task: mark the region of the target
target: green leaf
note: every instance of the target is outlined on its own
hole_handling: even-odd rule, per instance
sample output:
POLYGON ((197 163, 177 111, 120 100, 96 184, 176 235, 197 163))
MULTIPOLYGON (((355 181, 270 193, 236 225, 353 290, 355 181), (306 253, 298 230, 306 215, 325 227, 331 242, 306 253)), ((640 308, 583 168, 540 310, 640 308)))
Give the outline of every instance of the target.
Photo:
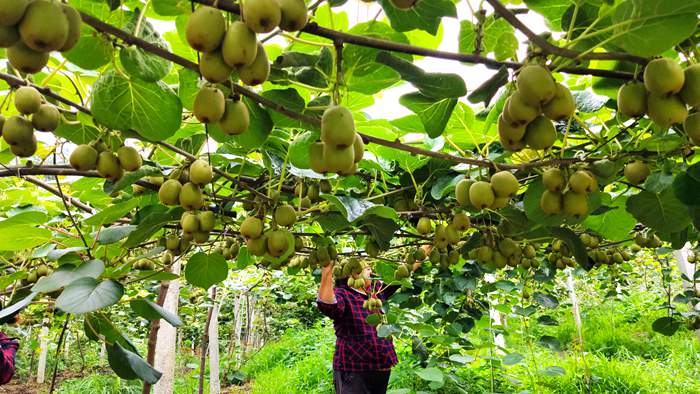
POLYGON ((97 235, 97 242, 105 245, 112 244, 116 243, 129 236, 133 232, 138 228, 134 225, 124 225, 122 226, 114 226, 103 229, 97 235))
POLYGON ((22 212, 1 221, 0 222, 0 230, 3 230, 7 228, 12 226, 38 224, 44 223, 49 219, 45 213, 38 211, 28 211, 26 212, 22 212))
POLYGON ((395 30, 402 32, 418 29, 425 31, 433 35, 437 34, 442 18, 447 16, 452 17, 457 17, 455 4, 449 0, 433 0, 427 1, 423 0, 419 1, 408 10, 402 10, 398 9, 392 5, 390 0, 379 0, 392 26, 395 30))
MULTIPOLYGON (((148 52, 135 45, 131 45, 120 50, 120 60, 126 71, 133 77, 150 82, 155 82, 160 80, 168 74, 172 66, 171 62, 148 52)), ((134 34, 137 26, 140 26, 138 37, 165 50, 169 50, 168 46, 166 41, 162 39, 158 33, 147 19, 141 19, 139 13, 134 13, 131 20, 127 23, 123 30, 128 32, 134 34)))
POLYGON ((700 190, 700 164, 696 164, 688 168, 685 172, 678 173, 673 182, 673 188, 675 196, 682 202, 687 205, 700 205, 700 193, 697 192, 700 190))
POLYGON ((100 34, 95 34, 94 30, 85 24, 81 25, 81 36, 74 48, 67 52, 63 53, 64 57, 73 64, 85 70, 95 70, 109 63, 112 57, 112 52, 114 48, 110 41, 104 36, 100 34))
POLYGON ((124 247, 129 248, 134 247, 146 240, 159 230, 163 228, 163 226, 169 222, 179 220, 183 211, 181 207, 175 207, 166 212, 159 211, 153 212, 147 216, 138 224, 136 229, 129 236, 124 245, 124 247))
POLYGON ((466 86, 462 78, 458 74, 435 73, 428 73, 413 64, 412 62, 404 60, 389 53, 382 51, 377 54, 376 61, 390 67, 399 73, 403 79, 410 83, 419 90, 422 95, 436 99, 449 98, 458 98, 466 95, 467 91, 466 86))
POLYGON ((404 95, 400 97, 399 102, 410 110, 418 115, 425 128, 426 133, 432 138, 436 138, 442 134, 458 101, 457 99, 446 99, 436 100, 416 92, 404 95))
POLYGON ((518 353, 509 353, 503 357, 502 363, 507 366, 519 364, 523 359, 524 361, 524 356, 518 353))
POLYGON ((200 252, 190 257, 185 269, 185 278, 191 284, 206 290, 213 285, 224 281, 228 275, 228 264, 222 255, 218 254, 208 254, 200 252))
POLYGON ((609 98, 605 96, 601 96, 589 91, 573 91, 572 94, 577 108, 580 112, 589 113, 593 113, 599 111, 607 102, 609 98))
POLYGON ((127 79, 113 70, 109 70, 101 75, 99 79, 92 85, 91 107, 95 120, 107 127, 124 131, 132 129, 148 140, 154 141, 166 139, 174 134, 181 126, 182 105, 178 97, 168 86, 161 82, 147 82, 135 79, 127 79))
POLYGON ((349 222, 353 222, 364 214, 367 210, 377 205, 368 201, 359 199, 353 197, 340 195, 324 194, 322 197, 336 206, 349 222))
POLYGON ((593 267, 593 263, 589 258, 586 247, 581 240, 579 236, 571 230, 565 227, 551 227, 550 231, 552 235, 564 241, 572 252, 575 259, 580 266, 589 271, 593 267))
POLYGON ((419 369, 415 371, 416 375, 422 379, 426 381, 442 383, 444 382, 444 374, 440 369, 433 367, 423 369, 419 369))
POLYGON ((96 279, 103 273, 105 268, 104 263, 100 260, 91 260, 82 264, 77 267, 71 264, 62 265, 49 275, 41 278, 37 282, 32 288, 32 292, 49 293, 65 287, 78 279, 86 277, 96 279))
POLYGON ((3 235, 0 238, 0 251, 17 251, 25 249, 29 249, 50 241, 53 237, 51 231, 43 228, 39 228, 29 225, 15 225, 2 228, 3 235))
POLYGON ((660 333, 666 336, 672 336, 680 328, 681 324, 680 322, 672 317, 667 316, 659 318, 652 323, 652 327, 653 331, 660 333))
POLYGON ((99 226, 112 223, 124 217, 129 212, 138 206, 139 202, 139 199, 133 198, 128 200, 127 200, 107 207, 98 213, 90 217, 84 221, 85 224, 93 226, 99 226))
POLYGON ((572 0, 524 0, 524 1, 528 8, 544 16, 548 26, 555 31, 561 31, 562 22, 561 24, 563 15, 572 3, 572 0))
POLYGON ((562 367, 556 366, 549 366, 542 370, 542 374, 549 376, 563 376, 567 373, 566 372, 562 367))
POLYGON ((378 313, 372 313, 367 316, 365 320, 366 320, 366 323, 370 325, 375 327, 379 325, 381 323, 382 319, 382 315, 378 313))
POLYGON ((610 241, 617 242, 627 239, 637 223, 636 219, 624 209, 627 198, 624 196, 617 196, 613 203, 607 203, 610 199, 609 195, 603 194, 604 207, 613 208, 601 214, 591 214, 584 220, 583 225, 601 235, 610 241))
POLYGON ((641 56, 651 56, 660 54, 691 36, 696 29, 698 16, 700 12, 700 0, 633 0, 622 2, 615 11, 612 17, 612 21, 617 27, 614 31, 614 35, 619 37, 612 42, 629 52, 641 56))
POLYGON ((560 341, 556 338, 551 336, 545 335, 544 334, 537 342, 537 344, 553 351, 558 351, 561 349, 561 345, 560 341))
POLYGON ((534 300, 539 304, 545 308, 552 309, 556 308, 559 304, 557 298, 551 295, 540 292, 534 292, 533 295, 534 300))
POLYGON ((108 361, 111 367, 120 378, 128 380, 139 379, 147 383, 155 384, 163 374, 152 367, 144 360, 139 355, 124 348, 118 342, 113 345, 107 347, 108 361))
POLYGON ((15 303, 0 310, 0 324, 5 324, 2 320, 10 316, 12 316, 23 309, 30 304, 33 300, 39 293, 37 292, 31 292, 29 295, 20 301, 15 303))
POLYGON ((320 133, 315 131, 307 131, 297 136, 290 146, 289 151, 290 163, 297 168, 306 169, 310 169, 309 152, 309 148, 314 142, 318 140, 320 133))
POLYGON ((141 299, 137 299, 130 301, 130 307, 136 314, 150 321, 154 320, 163 319, 175 327, 179 327, 182 323, 181 319, 176 315, 165 309, 156 303, 146 298, 141 299))
POLYGON ((81 314, 91 312, 115 304, 122 298, 124 291, 122 285, 115 281, 111 280, 106 280, 99 283, 95 278, 89 277, 83 277, 70 283, 56 300, 56 307, 68 313, 81 314))
POLYGON ((626 206, 628 211, 641 223, 659 232, 666 233, 674 233, 681 232, 690 224, 691 220, 688 209, 675 195, 673 188, 669 188, 660 193, 655 193, 644 191, 628 198, 626 206))
POLYGON ((149 176, 162 175, 161 170, 155 167, 147 165, 143 165, 137 171, 128 172, 118 180, 115 182, 110 181, 112 180, 105 181, 104 188, 105 193, 111 194, 112 193, 123 190, 125 188, 130 186, 137 181, 145 177, 149 176))

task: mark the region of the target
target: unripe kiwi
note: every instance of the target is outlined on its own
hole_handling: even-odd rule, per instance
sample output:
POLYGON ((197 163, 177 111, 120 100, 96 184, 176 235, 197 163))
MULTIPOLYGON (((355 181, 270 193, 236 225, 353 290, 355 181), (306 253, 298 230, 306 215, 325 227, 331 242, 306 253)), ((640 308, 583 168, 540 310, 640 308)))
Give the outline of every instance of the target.
POLYGON ((250 118, 249 111, 245 103, 241 100, 226 100, 225 109, 223 116, 219 122, 219 125, 224 133, 228 135, 239 135, 246 131, 250 124, 250 118))
POLYGON ((325 142, 323 146, 324 168, 328 171, 337 173, 342 172, 346 173, 352 171, 355 163, 354 160, 354 150, 352 146, 342 148, 338 148, 325 142))
POLYGON ((55 130, 58 126, 60 121, 60 113, 56 107, 56 106, 46 103, 48 104, 41 104, 36 112, 32 116, 32 122, 33 126, 36 130, 41 131, 51 132, 55 130))
POLYGON ((29 120, 21 116, 13 116, 5 120, 3 127, 2 136, 9 146, 19 145, 25 145, 31 142, 33 135, 33 128, 29 120))
POLYGON ((115 181, 119 179, 123 176, 123 170, 119 164, 119 161, 117 157, 113 152, 109 151, 105 151, 100 153, 98 157, 97 168, 97 172, 103 177, 110 180, 115 181))
POLYGON ((687 108, 685 104, 678 95, 662 96, 652 93, 648 94, 648 109, 647 114, 654 122, 663 127, 669 127, 674 124, 684 122, 688 114, 687 108))
POLYGON ((13 145, 10 146, 10 150, 15 156, 20 157, 28 157, 33 156, 37 149, 37 141, 36 137, 33 132, 30 139, 19 144, 13 145))
POLYGON ((588 173, 584 171, 580 170, 573 173, 569 179, 569 188, 576 193, 583 194, 592 192, 593 187, 593 183, 594 181, 588 173))
POLYGON ((280 29, 287 31, 298 31, 306 25, 308 17, 308 10, 304 1, 305 0, 277 0, 281 11, 281 17, 279 25, 280 29))
POLYGON ((20 39, 19 32, 16 26, 0 26, 0 48, 8 48, 16 44, 20 39))
POLYGON ((634 118, 643 116, 647 110, 647 94, 646 89, 643 83, 636 81, 628 83, 619 88, 617 99, 618 110, 628 117, 634 118))
POLYGON ((225 111, 225 98, 223 93, 218 88, 211 86, 205 86, 200 89, 194 101, 193 112, 199 121, 203 123, 214 123, 220 121, 225 111))
POLYGON ((160 187, 158 193, 158 197, 160 202, 165 205, 179 205, 179 197, 182 187, 181 183, 176 179, 167 179, 160 187))
POLYGON ((250 86, 260 85, 268 79, 270 72, 270 64, 265 50, 262 44, 258 43, 255 57, 252 63, 250 64, 237 67, 238 74, 241 81, 250 86))
POLYGON ((270 255, 274 257, 278 257, 285 253, 289 247, 289 241, 287 235, 288 232, 285 230, 275 230, 270 232, 267 236, 267 250, 270 255))
POLYGON ((543 116, 540 116, 527 125, 524 142, 532 149, 541 150, 550 148, 556 140, 556 130, 550 119, 543 116))
POLYGON ((98 152, 91 146, 86 144, 82 144, 77 146, 75 150, 71 154, 69 160, 71 167, 79 171, 86 171, 95 170, 97 165, 98 156, 98 152))
POLYGON ((637 185, 641 184, 650 174, 650 170, 648 166, 644 163, 639 161, 634 161, 627 164, 624 169, 624 175, 627 180, 630 184, 637 185))
POLYGON ((274 213, 274 218, 278 225, 285 226, 290 226, 294 224, 297 220, 297 216, 296 212, 292 206, 288 205, 282 205, 277 207, 274 213))
POLYGON ((203 197, 202 192, 199 186, 191 182, 188 182, 183 185, 181 190, 179 194, 179 202, 182 207, 186 210, 197 210, 203 207, 204 201, 203 197))
POLYGON ((201 211, 198 215, 200 227, 200 230, 206 232, 210 232, 215 228, 216 218, 214 212, 210 211, 201 211))
POLYGON ((63 11, 61 3, 49 0, 35 0, 29 4, 23 17, 19 25, 19 31, 23 42, 30 48, 36 51, 44 52, 48 52, 61 49, 64 45, 68 37, 69 27, 68 19, 63 11))
POLYGON ((514 196, 517 192, 519 188, 519 183, 517 179, 511 172, 507 171, 500 171, 491 176, 490 180, 491 186, 496 197, 504 198, 505 197, 510 197, 514 196))
POLYGON ((309 156, 310 168, 315 172, 320 173, 324 173, 328 171, 325 164, 324 155, 324 142, 315 142, 310 145, 309 150, 309 156))
POLYGON ((220 45, 224 37, 226 21, 220 10, 207 6, 199 6, 188 19, 185 32, 186 39, 190 46, 197 51, 204 52, 211 52, 217 49, 220 45))
POLYGON ((346 107, 340 106, 332 106, 325 110, 321 122, 321 139, 324 143, 338 147, 346 147, 353 144, 356 137, 354 120, 351 112, 346 107))
POLYGON ((510 198, 508 197, 496 197, 493 202, 489 208, 494 210, 504 208, 510 202, 510 198))
POLYGON ((27 7, 31 0, 0 0, 0 25, 5 26, 14 26, 18 24, 24 15, 27 7))
POLYGON ((433 230, 433 225, 432 220, 428 217, 420 217, 417 224, 416 229, 419 234, 425 235, 431 233, 433 230))
POLYGON ((458 231, 463 231, 467 230, 470 226, 470 221, 469 216, 468 216, 464 213, 459 213, 455 214, 453 218, 452 223, 458 231))
POLYGON ((570 191, 564 194, 563 203, 563 209, 565 214, 572 217, 576 219, 581 219, 588 215, 588 200, 586 194, 580 194, 570 191))
POLYGON ((240 234, 246 238, 258 238, 261 236, 263 229, 263 223, 259 218, 252 216, 245 218, 240 227, 240 234))
POLYGON ((462 179, 456 184, 455 189, 455 196, 458 203, 462 206, 467 207, 472 206, 469 198, 469 190, 472 185, 476 182, 471 179, 462 179))
POLYGON ((34 88, 30 86, 21 86, 15 93, 15 106, 17 110, 21 113, 26 115, 34 113, 38 111, 42 103, 42 97, 40 93, 34 88))
POLYGON ((511 146, 523 140, 524 136, 525 136, 526 128, 524 124, 518 126, 514 126, 509 122, 507 120, 503 113, 498 117, 498 132, 500 140, 503 146, 507 145, 511 146))
POLYGON ((194 233, 200 231, 200 220, 197 214, 190 212, 183 212, 180 221, 180 225, 183 231, 189 233, 194 233))
POLYGON ((50 56, 48 52, 42 52, 36 51, 28 47, 24 42, 20 40, 14 45, 6 49, 7 58, 13 68, 21 72, 31 74, 37 73, 47 65, 50 56))
POLYGON ((354 154, 354 161, 355 163, 359 163, 362 159, 364 155, 365 147, 364 141, 360 135, 356 133, 355 135, 355 139, 353 144, 354 154))
POLYGON ((561 84, 556 84, 556 92, 553 98, 542 107, 544 115, 550 119, 557 121, 565 119, 573 115, 576 108, 572 94, 568 88, 561 84))
POLYGON ((696 63, 686 68, 684 72, 684 84, 679 94, 682 100, 688 105, 696 108, 700 107, 700 64, 696 63))
POLYGON ((559 192, 553 192, 545 189, 540 199, 540 207, 544 213, 549 215, 553 215, 561 213, 563 206, 563 195, 559 192))
POLYGON ((445 228, 445 237, 448 243, 453 245, 459 242, 460 238, 460 235, 458 229, 452 224, 448 224, 445 228))
POLYGON ((70 50, 75 47, 80 38, 81 33, 82 19, 79 12, 73 7, 66 4, 62 4, 62 8, 68 22, 68 32, 66 40, 63 45, 58 51, 65 52, 70 50))
POLYGON ((207 242, 209 240, 210 234, 209 232, 203 231, 198 231, 193 233, 193 241, 198 244, 202 244, 207 242))
POLYGON ((684 123, 684 129, 693 144, 700 145, 700 112, 695 112, 687 117, 684 123))
POLYGON ((556 84, 549 71, 541 65, 527 65, 520 69, 517 79, 517 87, 522 96, 523 101, 532 106, 537 107, 546 103, 552 99, 556 92, 556 84))
POLYGON ((644 71, 644 83, 647 90, 652 93, 662 96, 678 93, 682 88, 684 84, 685 75, 678 62, 672 59, 663 57, 654 59, 647 64, 644 71))
POLYGON ((251 1, 250 0, 244 2, 241 8, 241 12, 244 22, 250 29, 256 33, 269 33, 280 24, 281 18, 281 13, 280 6, 277 0, 259 0, 251 1))
POLYGON ((212 168, 205 160, 197 159, 190 165, 189 170, 189 176, 190 182, 198 185, 202 185, 207 184, 211 182, 213 178, 213 172, 212 168))
POLYGON ((549 191, 554 192, 559 192, 564 189, 565 184, 565 180, 563 174, 561 170, 557 168, 548 168, 543 174, 543 184, 549 191))
POLYGON ((225 35, 221 50, 224 61, 231 67, 235 68, 252 64, 256 57, 258 48, 258 43, 255 33, 248 28, 242 21, 236 21, 230 25, 225 35))
POLYGON ((209 83, 221 83, 228 80, 233 70, 224 60, 220 50, 216 50, 211 52, 204 52, 201 56, 199 64, 199 72, 209 83))
POLYGON ((533 106, 524 101, 522 94, 516 90, 509 98, 505 106, 505 110, 504 111, 509 119, 515 122, 520 126, 523 126, 535 119, 541 113, 539 106, 533 106))
POLYGON ((490 183, 482 181, 476 181, 469 189, 469 197, 471 204, 475 207, 479 209, 490 207, 494 203, 495 196, 490 183))
POLYGON ((138 169, 142 165, 142 160, 138 152, 132 147, 125 146, 118 149, 117 154, 118 162, 122 169, 129 171, 134 171, 138 169))

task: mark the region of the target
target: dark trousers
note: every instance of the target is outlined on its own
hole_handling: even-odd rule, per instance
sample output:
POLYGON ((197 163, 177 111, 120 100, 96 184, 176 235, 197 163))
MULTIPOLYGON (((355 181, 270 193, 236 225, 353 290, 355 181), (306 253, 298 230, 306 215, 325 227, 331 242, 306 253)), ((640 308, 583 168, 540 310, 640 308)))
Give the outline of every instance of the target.
POLYGON ((334 370, 333 377, 336 394, 386 394, 389 380, 391 370, 381 371, 351 372, 334 370))

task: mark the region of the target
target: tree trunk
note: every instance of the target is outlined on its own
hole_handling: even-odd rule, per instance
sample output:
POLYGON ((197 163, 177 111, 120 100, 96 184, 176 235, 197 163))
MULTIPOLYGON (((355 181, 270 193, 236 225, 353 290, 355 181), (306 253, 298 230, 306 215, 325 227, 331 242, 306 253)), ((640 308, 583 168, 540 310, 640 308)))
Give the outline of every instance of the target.
MULTIPOLYGON (((690 279, 694 278, 696 270, 696 264, 692 264, 687 261, 688 253, 691 248, 691 246, 688 242, 682 249, 674 251, 674 255, 679 269, 686 277, 690 279)), ((683 279, 683 284, 684 288, 695 291, 697 295, 700 290, 700 283, 693 283, 683 279)), ((700 311, 700 303, 693 306, 691 302, 690 307, 700 311)), ((695 331, 698 340, 700 341, 700 329, 695 331)))
POLYGON ((583 340, 582 335, 582 323, 577 295, 575 291, 575 285, 572 270, 569 270, 567 278, 567 287, 570 297, 572 304, 572 311, 576 327, 577 328, 578 338, 582 345, 583 340))
POLYGON ((240 368, 242 348, 241 350, 241 340, 243 324, 243 318, 242 320, 243 312, 242 306, 244 295, 242 292, 238 297, 236 303, 236 308, 234 332, 233 342, 235 346, 236 362, 236 368, 240 368))
POLYGON ((209 334, 209 352, 210 358, 209 362, 210 374, 210 380, 209 384, 210 388, 210 394, 219 394, 221 390, 220 381, 219 353, 218 318, 219 310, 220 306, 219 303, 215 301, 216 291, 216 287, 213 287, 211 296, 214 303, 212 307, 211 318, 209 325, 208 336, 209 334))
MULTIPOLYGON (((157 335, 160 328, 160 320, 158 319, 152 321, 148 340, 147 361, 148 364, 153 365, 154 363, 157 340, 157 335)), ((155 302, 162 307, 170 284, 166 281, 162 281, 161 284, 158 297, 155 302)), ((144 382, 142 390, 142 394, 149 394, 151 391, 151 384, 144 382)))
MULTIPOLYGON (((208 345, 209 335, 209 330, 211 325, 213 310, 213 305, 208 308, 208 312, 203 334, 202 337, 201 347, 200 364, 199 378, 198 393, 203 394, 204 390, 204 378, 206 366, 206 358, 208 345)), ((216 301, 215 300, 216 294, 216 287, 212 287, 212 302, 216 301)))
POLYGON ((39 335, 40 347, 40 351, 37 369, 37 375, 36 382, 42 385, 45 381, 45 374, 47 361, 49 340, 48 335, 49 337, 49 319, 45 318, 39 335))
MULTIPOLYGON (((177 351, 176 346, 176 336, 177 332, 176 328, 161 319, 156 339, 156 348, 153 366, 163 374, 157 383, 153 385, 153 394, 173 394, 175 378, 175 360, 177 351)), ((177 314, 180 289, 179 278, 169 282, 169 287, 163 305, 164 309, 177 314)), ((176 259, 171 269, 172 273, 179 275, 181 266, 180 259, 176 259)))

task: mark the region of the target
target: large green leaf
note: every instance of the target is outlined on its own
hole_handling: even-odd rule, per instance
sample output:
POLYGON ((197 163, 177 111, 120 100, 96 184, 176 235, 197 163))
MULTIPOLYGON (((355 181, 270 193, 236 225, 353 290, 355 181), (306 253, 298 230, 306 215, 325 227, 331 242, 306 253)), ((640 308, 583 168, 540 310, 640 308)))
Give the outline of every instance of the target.
POLYGON ((139 355, 124 348, 118 342, 107 347, 108 361, 111 367, 120 378, 128 380, 139 379, 147 383, 152 384, 156 383, 163 374, 152 367, 144 360, 139 355))
POLYGON ((139 199, 134 198, 109 206, 85 220, 85 224, 96 226, 112 223, 125 216, 129 212, 138 206, 139 199))
POLYGON ((114 226, 103 229, 96 235, 97 242, 107 245, 116 243, 129 236, 133 232, 137 230, 137 226, 133 225, 125 225, 121 226, 114 226))
POLYGON ((165 309, 156 303, 146 298, 141 299, 135 299, 129 302, 131 309, 138 315, 148 320, 164 319, 174 327, 179 327, 182 323, 181 319, 176 315, 165 309))
POLYGON ((100 260, 96 259, 84 263, 76 267, 71 264, 62 265, 49 275, 41 278, 32 288, 32 291, 47 293, 55 291, 68 285, 74 281, 81 278, 88 277, 96 279, 103 273, 105 268, 104 263, 100 260))
POLYGON ((113 70, 108 70, 92 85, 91 108, 96 121, 110 128, 121 130, 135 129, 145 139, 156 141, 166 139, 172 135, 179 129, 181 124, 182 106, 179 98, 168 86, 161 82, 147 82, 135 79, 128 79, 113 70))
POLYGON ((548 26, 555 31, 561 31, 562 23, 562 18, 567 9, 572 5, 573 1, 571 0, 524 0, 528 8, 544 16, 548 26))
POLYGON ((419 1, 408 10, 401 10, 393 6, 390 0, 379 0, 393 28, 398 31, 403 32, 418 29, 423 30, 433 35, 437 34, 441 21, 442 17, 457 17, 455 4, 450 0, 423 0, 419 1))
MULTIPOLYGON (((150 82, 155 82, 166 76, 169 72, 172 66, 171 62, 148 52, 135 45, 131 45, 120 50, 120 60, 125 70, 132 76, 150 82)), ((139 26, 138 37, 165 50, 169 50, 167 42, 163 40, 148 20, 141 19, 139 13, 134 13, 131 20, 125 25, 124 30, 135 35, 137 26, 139 26)))
POLYGON ((310 169, 309 152, 309 148, 314 142, 318 140, 320 133, 315 131, 307 131, 297 136, 290 146, 289 151, 290 163, 297 168, 306 169, 310 169))
POLYGON ((152 212, 139 223, 134 231, 130 233, 128 238, 124 244, 127 248, 136 246, 147 239, 159 230, 163 228, 163 226, 169 222, 178 220, 181 216, 183 211, 181 207, 177 207, 165 212, 161 211, 156 211, 152 212))
POLYGON ((95 70, 109 63, 111 58, 114 48, 110 41, 102 35, 96 34, 94 30, 84 23, 81 28, 81 35, 77 44, 69 51, 64 53, 65 58, 77 66, 86 70, 95 70))
POLYGON ((46 229, 36 227, 29 225, 16 225, 12 226, 8 226, 2 229, 2 237, 0 237, 0 251, 17 251, 32 248, 50 241, 53 237, 52 232, 46 229))
POLYGON ((628 198, 626 206, 628 211, 641 223, 659 232, 666 233, 677 233, 682 231, 690 224, 691 220, 688 209, 674 194, 673 188, 669 188, 660 193, 654 193, 647 191, 643 191, 635 195, 628 198))
POLYGON ((466 86, 463 79, 458 74, 436 73, 428 73, 413 64, 412 62, 404 60, 387 52, 379 52, 376 58, 377 62, 390 67, 399 73, 403 79, 407 81, 417 88, 424 96, 437 99, 450 98, 458 98, 466 95, 467 91, 466 86))
POLYGON ((190 257, 185 269, 185 279, 191 284, 200 288, 207 289, 213 285, 224 281, 228 275, 228 264, 222 255, 217 253, 213 254, 208 254, 200 252, 190 257))
POLYGON ((696 205, 700 205, 700 193, 697 192, 700 190, 700 164, 696 164, 686 169, 688 170, 677 174, 673 182, 673 189, 676 197, 682 202, 687 205, 695 206, 696 205))
POLYGON ((44 223, 49 219, 45 213, 38 211, 25 211, 27 212, 22 212, 1 221, 0 222, 0 230, 3 230, 9 227, 20 225, 24 225, 39 224, 44 223))
POLYGON ((458 100, 453 98, 441 99, 437 100, 423 95, 416 92, 401 96, 399 102, 410 110, 418 115, 425 128, 426 133, 432 138, 436 138, 442 134, 456 105, 458 100))
POLYGON ((584 220, 583 225, 601 235, 611 241, 618 242, 627 239, 637 223, 636 219, 625 210, 626 197, 622 196, 617 196, 614 203, 605 201, 610 200, 609 196, 605 193, 604 200, 604 205, 612 208, 600 214, 591 214, 584 220))
POLYGON ((68 313, 81 314, 91 312, 115 304, 120 300, 124 293, 124 289, 122 285, 115 281, 111 280, 107 280, 100 282, 91 277, 83 277, 72 282, 67 286, 56 300, 56 306, 60 309, 68 313))
POLYGON ((14 315, 21 310, 28 306, 39 293, 37 292, 31 292, 29 295, 20 301, 0 310, 0 324, 3 324, 3 319, 14 315))

